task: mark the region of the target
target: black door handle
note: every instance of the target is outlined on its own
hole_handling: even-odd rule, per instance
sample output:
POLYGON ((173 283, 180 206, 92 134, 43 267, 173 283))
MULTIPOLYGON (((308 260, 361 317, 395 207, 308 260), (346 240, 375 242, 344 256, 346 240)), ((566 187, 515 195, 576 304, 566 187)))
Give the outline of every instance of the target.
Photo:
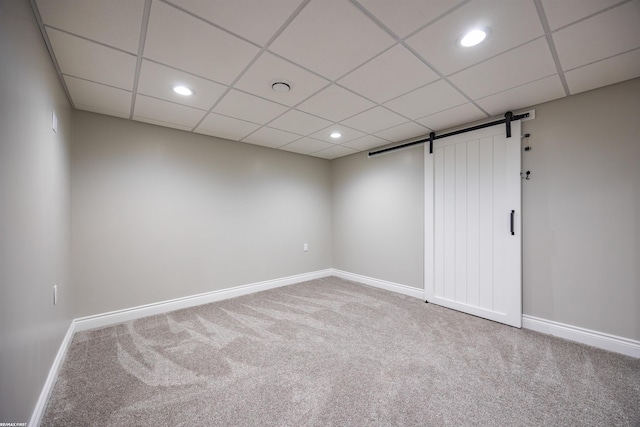
POLYGON ((510 219, 510 229, 511 235, 515 235, 514 226, 514 218, 515 210, 511 210, 510 219))

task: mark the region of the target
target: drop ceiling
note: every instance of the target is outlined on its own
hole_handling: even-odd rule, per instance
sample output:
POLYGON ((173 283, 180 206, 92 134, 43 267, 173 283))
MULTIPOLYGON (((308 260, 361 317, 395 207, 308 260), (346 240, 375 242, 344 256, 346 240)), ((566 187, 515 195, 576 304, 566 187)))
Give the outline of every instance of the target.
POLYGON ((31 0, 37 18, 66 92, 75 108, 328 159, 335 158, 426 135, 431 132, 501 114, 640 76, 640 0, 119 0, 31 0), (489 28, 489 37, 479 46, 464 48, 457 43, 464 32, 475 27, 489 28), (196 91, 190 98, 175 94, 171 88, 180 83, 196 91), (273 92, 271 85, 279 80, 292 86, 288 93, 273 92), (329 136, 335 131, 343 134, 338 140, 329 136))

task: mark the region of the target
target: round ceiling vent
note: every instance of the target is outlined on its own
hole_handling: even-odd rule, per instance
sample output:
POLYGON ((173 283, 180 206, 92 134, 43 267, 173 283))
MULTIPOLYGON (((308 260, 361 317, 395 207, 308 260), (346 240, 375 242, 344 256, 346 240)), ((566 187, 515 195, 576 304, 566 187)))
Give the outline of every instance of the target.
POLYGON ((286 93, 290 91, 291 87, 290 85, 284 82, 276 82, 272 84, 272 89, 277 92, 280 93, 286 93))

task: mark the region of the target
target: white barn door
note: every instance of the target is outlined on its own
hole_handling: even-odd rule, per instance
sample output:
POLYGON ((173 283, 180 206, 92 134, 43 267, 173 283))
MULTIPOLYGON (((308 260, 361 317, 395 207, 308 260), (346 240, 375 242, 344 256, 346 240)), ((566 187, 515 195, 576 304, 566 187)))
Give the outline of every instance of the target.
POLYGON ((505 125, 498 125, 434 141, 432 155, 425 146, 425 297, 429 303, 433 303, 520 328, 522 323, 521 244, 521 130, 520 121, 512 121, 511 126, 512 138, 506 138, 505 125))

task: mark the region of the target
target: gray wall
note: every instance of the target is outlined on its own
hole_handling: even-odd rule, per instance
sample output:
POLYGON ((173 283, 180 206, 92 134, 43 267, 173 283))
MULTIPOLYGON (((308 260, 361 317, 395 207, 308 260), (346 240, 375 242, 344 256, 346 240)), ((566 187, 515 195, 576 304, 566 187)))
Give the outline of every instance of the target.
POLYGON ((332 162, 333 203, 333 267, 345 271, 423 289, 424 225, 424 186, 423 147, 420 146, 370 158, 365 152, 337 159, 332 162))
POLYGON ((531 171, 531 180, 523 182, 523 244, 524 312, 530 315, 638 340, 640 334, 640 78, 536 106, 536 119, 523 123, 523 131, 531 133, 530 143, 533 149, 523 154, 523 168, 531 171))
POLYGON ((331 268, 331 197, 330 162, 326 160, 85 112, 75 111, 72 150, 72 276, 77 288, 76 316, 91 315, 241 285, 331 268), (309 243, 309 252, 303 252, 303 243, 309 243))
MULTIPOLYGON (((633 339, 640 340, 640 153, 640 78, 536 106, 536 120, 523 122, 523 132, 531 133, 530 143, 534 149, 523 153, 523 170, 531 170, 531 180, 523 182, 523 309, 525 314, 633 339)), ((334 268, 423 289, 423 149, 412 148, 372 158, 360 153, 333 161, 334 268)))
POLYGON ((68 150, 71 133, 71 111, 42 39, 28 1, 0 1, 0 291, 0 422, 28 422, 72 317, 72 293, 69 287, 68 259, 69 247, 69 173, 68 150), (51 129, 51 115, 55 109, 59 120, 59 131, 55 135, 51 129), (54 308, 52 295, 54 283, 59 286, 59 302, 54 308))

